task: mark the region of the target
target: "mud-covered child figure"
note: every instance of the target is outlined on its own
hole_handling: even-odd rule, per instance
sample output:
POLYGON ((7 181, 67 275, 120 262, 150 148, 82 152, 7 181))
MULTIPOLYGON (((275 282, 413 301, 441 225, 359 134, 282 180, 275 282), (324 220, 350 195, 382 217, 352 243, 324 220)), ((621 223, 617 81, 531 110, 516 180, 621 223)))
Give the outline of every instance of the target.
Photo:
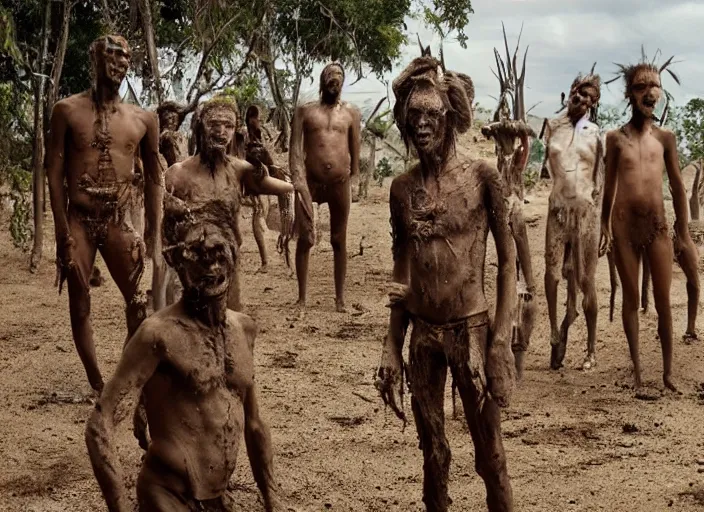
POLYGON ((184 208, 172 198, 167 198, 163 230, 165 260, 177 271, 183 287, 183 297, 176 303, 157 312, 145 320, 126 346, 112 378, 107 384, 86 426, 86 442, 94 472, 110 511, 132 511, 115 443, 115 430, 126 410, 134 407, 143 392, 151 439, 136 485, 139 512, 227 511, 224 494, 234 470, 242 432, 256 483, 262 493, 266 511, 279 510, 278 492, 273 473, 273 459, 269 430, 260 417, 254 375, 253 349, 257 328, 251 317, 227 309, 227 294, 237 255, 237 244, 229 222, 227 204, 215 201, 193 209, 184 208))
POLYGON ((188 157, 188 142, 185 134, 181 133, 179 129, 185 117, 185 108, 173 101, 165 101, 158 106, 157 113, 159 120, 160 135, 159 138, 159 150, 165 159, 168 167, 183 160, 188 157))
POLYGON ((124 37, 107 35, 94 41, 90 47, 93 82, 91 89, 57 102, 52 110, 47 162, 47 173, 56 233, 59 293, 65 280, 68 285, 69 305, 73 337, 92 389, 102 390, 103 380, 97 363, 90 319, 90 292, 89 283, 97 250, 101 254, 126 303, 128 339, 146 315, 146 297, 138 290, 144 266, 145 244, 133 225, 129 214, 134 173, 135 152, 138 148, 143 163, 146 222, 146 247, 156 253, 160 252, 156 235, 160 220, 162 189, 162 175, 158 157, 158 125, 156 116, 133 105, 121 103, 118 90, 130 64, 131 52, 124 37))
MULTIPOLYGON (((622 319, 634 367, 634 383, 637 396, 647 394, 643 387, 639 354, 639 270, 642 259, 647 256, 652 276, 654 301, 658 317, 658 334, 663 354, 663 381, 666 388, 676 391, 672 368, 673 346, 670 295, 673 260, 673 241, 669 235, 663 195, 663 172, 667 172, 676 219, 674 229, 674 252, 679 255, 683 269, 689 261, 696 265, 697 257, 680 257, 685 252, 697 252, 689 233, 686 192, 679 167, 676 136, 670 131, 655 125, 654 110, 663 93, 660 74, 672 60, 659 68, 645 59, 641 63, 629 66, 621 66, 621 75, 625 82, 625 96, 632 109, 631 120, 625 125, 606 134, 606 171, 602 211, 600 255, 612 248, 622 287, 622 319)), ((684 269, 687 274, 696 273, 696 269, 684 269)))
POLYGON ((320 76, 320 100, 297 107, 292 124, 289 159, 289 166, 293 181, 298 191, 295 209, 296 228, 298 235, 295 260, 299 294, 297 304, 300 314, 304 313, 306 303, 309 259, 310 251, 315 242, 314 216, 312 203, 329 203, 331 242, 334 258, 335 303, 337 312, 345 312, 344 292, 347 261, 347 226, 351 202, 351 187, 350 178, 357 175, 359 170, 361 135, 361 115, 358 109, 341 101, 341 92, 345 77, 344 70, 339 63, 331 63, 324 68, 320 76))
POLYGON ((578 75, 571 85, 565 114, 549 121, 546 126, 546 162, 553 184, 549 200, 546 234, 545 263, 545 288, 551 331, 551 368, 557 369, 562 366, 566 351, 569 328, 577 316, 577 292, 583 293, 582 307, 587 324, 587 353, 582 369, 591 369, 596 363, 595 346, 598 308, 596 286, 596 275, 600 230, 600 219, 604 150, 599 128, 594 122, 600 96, 600 77, 591 71, 588 75, 578 75), (567 280, 567 307, 562 324, 558 326, 557 311, 558 285, 562 276, 567 280))
MULTIPOLYGON (((229 214, 226 221, 235 234, 238 247, 242 240, 238 223, 243 189, 252 193, 277 195, 291 193, 294 189, 292 184, 270 177, 262 163, 255 165, 228 154, 237 126, 238 109, 234 101, 226 97, 216 97, 200 105, 197 122, 195 124, 196 154, 171 166, 165 174, 165 187, 168 194, 181 201, 190 209, 214 200, 221 200, 227 207, 229 214)), ((241 310, 239 279, 237 264, 230 280, 228 307, 236 311, 241 310)), ((159 293, 165 293, 163 282, 158 287, 159 293)))
POLYGON ((516 299, 516 277, 514 241, 510 230, 500 175, 494 166, 484 161, 458 158, 455 151, 455 136, 469 129, 473 116, 462 79, 453 72, 438 73, 440 62, 432 57, 422 57, 414 60, 392 84, 396 100, 393 113, 406 145, 413 144, 420 162, 391 182, 390 201, 394 266, 389 331, 384 343, 376 385, 385 401, 405 423, 405 415, 401 409, 404 367, 401 354, 408 323, 412 323, 407 371, 413 413, 424 459, 423 500, 429 512, 444 512, 449 507, 448 482, 451 454, 444 430, 444 391, 448 365, 462 399, 467 423, 475 446, 476 469, 486 484, 488 508, 492 512, 513 510, 513 501, 500 430, 500 406, 507 406, 515 381, 515 370, 511 344, 512 317, 516 299), (484 291, 484 270, 489 230, 494 237, 498 258, 497 301, 495 319, 491 327, 484 291))

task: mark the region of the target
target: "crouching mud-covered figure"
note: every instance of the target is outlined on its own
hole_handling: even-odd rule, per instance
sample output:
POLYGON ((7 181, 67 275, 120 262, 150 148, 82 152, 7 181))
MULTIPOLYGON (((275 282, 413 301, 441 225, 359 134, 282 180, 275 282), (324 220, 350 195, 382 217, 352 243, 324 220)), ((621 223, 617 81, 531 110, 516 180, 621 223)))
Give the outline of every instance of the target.
POLYGON ((227 294, 237 255, 237 243, 229 222, 228 204, 215 201, 190 209, 174 198, 167 198, 163 228, 165 259, 178 272, 183 288, 183 297, 176 303, 147 318, 127 344, 113 377, 107 384, 86 426, 86 442, 94 472, 110 511, 132 511, 115 442, 115 429, 124 415, 125 409, 134 408, 141 393, 145 396, 146 411, 152 440, 143 461, 136 485, 139 512, 227 511, 224 494, 234 470, 242 432, 256 483, 262 493, 267 511, 279 510, 269 430, 260 417, 254 375, 253 349, 257 328, 251 317, 227 309, 227 294))
POLYGON ((334 258, 335 303, 337 312, 345 312, 344 292, 347 262, 347 226, 351 202, 351 189, 350 178, 358 174, 359 167, 361 136, 361 115, 358 109, 341 101, 340 96, 345 77, 343 67, 336 62, 324 67, 320 77, 320 101, 297 107, 292 123, 289 158, 289 166, 293 181, 299 192, 296 197, 295 214, 296 229, 298 236, 295 259, 299 293, 297 305, 300 315, 304 313, 306 302, 310 250, 315 242, 314 216, 312 203, 329 203, 331 242, 334 258))
POLYGON ((49 187, 56 232, 59 293, 67 280, 73 338, 92 388, 100 392, 103 386, 103 380, 97 363, 90 319, 90 280, 97 250, 101 254, 126 303, 128 337, 132 335, 146 315, 146 297, 139 289, 147 248, 157 255, 160 251, 156 234, 160 221, 162 179, 158 156, 158 124, 155 116, 133 105, 121 103, 118 91, 130 64, 130 51, 124 38, 117 36, 104 36, 93 42, 90 48, 93 82, 91 90, 64 99, 56 103, 52 111, 50 139, 47 158, 49 187), (132 188, 135 177, 135 152, 138 148, 143 162, 146 221, 146 245, 133 225, 130 214, 132 188))
POLYGON ((414 60, 392 84, 396 100, 394 111, 396 122, 407 146, 413 144, 420 162, 392 181, 390 199, 394 266, 389 331, 384 343, 376 385, 385 401, 405 423, 405 415, 402 409, 404 364, 401 356, 408 323, 412 323, 407 374, 410 387, 412 409, 424 459, 423 500, 429 512, 447 511, 449 505, 448 480, 451 453, 444 431, 444 391, 448 365, 463 402, 466 419, 475 447, 476 467, 486 486, 489 511, 513 511, 512 494, 501 437, 499 406, 507 406, 515 381, 514 359, 510 348, 513 311, 516 299, 515 252, 499 173, 494 166, 484 161, 459 160, 455 151, 455 136, 469 129, 472 115, 464 83, 457 73, 439 71, 440 62, 432 57, 422 57, 414 60), (497 304, 495 321, 491 324, 484 292, 484 268, 489 230, 495 240, 498 257, 497 304))
POLYGON ((600 78, 592 72, 587 76, 580 75, 572 82, 565 114, 548 122, 545 131, 547 156, 546 161, 553 185, 549 200, 546 235, 545 264, 545 290, 551 329, 551 369, 561 368, 566 351, 568 330, 577 316, 576 302, 578 290, 583 294, 582 306, 587 324, 587 355, 582 365, 584 369, 590 369, 596 364, 595 351, 597 316, 596 272, 600 231, 601 190, 603 183, 603 146, 598 126, 594 123, 600 95, 600 78), (565 317, 558 328, 557 305, 558 287, 561 275, 567 282, 567 303, 565 317))
MULTIPOLYGON (((263 194, 285 194, 294 191, 291 184, 268 176, 262 164, 256 166, 228 154, 237 126, 237 106, 232 99, 217 97, 201 105, 195 126, 196 154, 170 167, 165 174, 165 186, 167 193, 184 202, 188 207, 193 208, 214 200, 220 200, 226 205, 228 212, 227 223, 234 233, 238 246, 241 242, 238 220, 243 188, 247 191, 263 194)), ((238 265, 230 279, 228 307, 236 311, 241 310, 238 265)), ((160 283, 158 290, 164 294, 164 283, 160 283)))
MULTIPOLYGON (((631 120, 620 128, 606 133, 606 170, 601 225, 602 237, 599 254, 604 254, 613 246, 614 257, 622 287, 622 318, 634 368, 634 382, 637 396, 643 393, 639 352, 639 286, 638 279, 641 260, 647 257, 652 275, 654 302, 658 317, 658 333, 662 349, 664 386, 672 390, 677 390, 672 373, 672 320, 670 298, 673 258, 673 242, 669 234, 663 196, 663 171, 667 172, 676 216, 674 244, 674 254, 689 252, 695 256, 681 259, 683 265, 690 261, 696 265, 696 249, 688 231, 687 198, 678 162, 676 137, 671 131, 658 127, 654 122, 654 109, 662 94, 660 74, 672 60, 659 68, 646 60, 636 65, 620 66, 625 85, 625 96, 632 108, 631 120)), ((697 273, 695 268, 684 271, 689 275, 697 273)))

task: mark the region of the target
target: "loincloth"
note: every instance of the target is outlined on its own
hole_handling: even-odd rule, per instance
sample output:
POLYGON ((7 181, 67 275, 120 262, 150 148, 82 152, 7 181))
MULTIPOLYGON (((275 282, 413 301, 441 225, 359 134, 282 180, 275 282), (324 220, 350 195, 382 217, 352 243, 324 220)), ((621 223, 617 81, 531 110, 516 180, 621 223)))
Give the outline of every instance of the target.
POLYGON ((423 364, 418 364, 419 358, 429 357, 429 354, 441 354, 452 370, 467 364, 471 381, 475 388, 481 404, 487 392, 487 380, 485 372, 485 357, 490 336, 489 317, 488 312, 481 312, 459 320, 442 324, 436 324, 428 322, 416 315, 409 316, 413 325, 409 349, 409 374, 414 381, 419 379, 423 382, 436 378, 431 375, 418 375, 418 370, 428 366, 423 364))
POLYGON ((613 229, 615 238, 621 235, 626 237, 631 246, 638 251, 642 251, 648 247, 657 239, 664 236, 669 238, 669 229, 667 220, 664 215, 650 209, 639 209, 631 207, 629 211, 624 214, 623 211, 618 217, 621 229, 613 229))
POLYGON ((168 496, 168 500, 172 506, 186 507, 189 512, 230 512, 231 508, 226 502, 225 495, 210 499, 200 500, 191 496, 190 492, 175 490, 168 483, 174 476, 171 468, 158 457, 149 453, 145 459, 137 481, 137 495, 140 512, 152 512, 158 503, 161 507, 168 504, 164 497, 168 496))
MULTIPOLYGON (((577 282, 581 280, 589 258, 593 258, 598 252, 598 248, 600 228, 600 211, 596 206, 587 204, 579 205, 551 205, 548 212, 549 220, 557 223, 559 231, 557 238, 554 242, 564 245, 564 257, 562 262, 562 275, 566 280, 573 276, 577 282)), ((561 262, 552 261, 550 265, 557 265, 561 262)))
POLYGON ((96 247, 102 247, 107 241, 110 227, 118 227, 126 231, 134 231, 127 217, 128 205, 118 206, 112 206, 109 208, 90 211, 78 205, 69 203, 68 212, 69 218, 74 218, 80 221, 85 228, 86 233, 90 241, 94 243, 96 247))

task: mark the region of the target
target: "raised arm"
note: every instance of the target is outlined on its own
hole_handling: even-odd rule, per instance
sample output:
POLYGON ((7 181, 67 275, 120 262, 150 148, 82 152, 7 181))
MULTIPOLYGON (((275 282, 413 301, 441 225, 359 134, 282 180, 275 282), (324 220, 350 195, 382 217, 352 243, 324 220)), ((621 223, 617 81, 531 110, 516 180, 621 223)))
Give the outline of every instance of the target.
POLYGON ((137 331, 127 344, 112 378, 106 385, 86 425, 85 439, 93 470, 110 512, 124 512, 131 511, 119 459, 113 440, 115 427, 126 417, 131 417, 136 407, 142 389, 157 367, 164 352, 163 347, 156 335, 156 329, 150 328, 148 320, 137 331))
POLYGON ((498 261, 498 269, 496 295, 496 309, 491 342, 487 356, 486 371, 489 387, 493 397, 500 406, 507 406, 515 379, 514 375, 515 367, 511 350, 512 321, 516 302, 516 255, 513 237, 508 222, 507 204, 502 191, 501 177, 497 169, 486 163, 483 167, 485 190, 484 198, 489 220, 489 226, 495 242, 498 261))
POLYGON ((355 176, 359 173, 361 138, 361 113, 356 107, 350 107, 350 111, 352 112, 352 122, 351 122, 348 134, 348 140, 351 162, 350 166, 351 170, 351 176, 355 176))
POLYGON ((606 138, 605 173, 604 192, 602 204, 601 225, 601 238, 599 250, 599 257, 610 251, 612 241, 611 222, 611 215, 617 189, 617 179, 619 151, 616 139, 617 134, 612 131, 607 133, 606 138))
POLYGON ((675 134, 668 130, 664 130, 664 154, 665 164, 672 196, 674 209, 676 218, 674 227, 676 232, 677 237, 684 241, 690 238, 688 227, 688 203, 686 195, 686 189, 682 177, 678 159, 677 147, 677 143, 675 134))
POLYGON ((294 191, 294 185, 283 180, 271 177, 267 172, 265 167, 260 163, 255 165, 246 161, 241 161, 241 165, 238 172, 240 177, 240 181, 250 193, 273 195, 282 195, 290 193, 294 191))
POLYGON ((66 137, 68 129, 67 119, 68 107, 65 101, 59 101, 54 106, 51 114, 48 151, 46 158, 47 166, 47 174, 52 212, 54 219, 57 248, 57 256, 62 257, 62 250, 69 234, 67 215, 67 199, 65 185, 65 163, 66 137))

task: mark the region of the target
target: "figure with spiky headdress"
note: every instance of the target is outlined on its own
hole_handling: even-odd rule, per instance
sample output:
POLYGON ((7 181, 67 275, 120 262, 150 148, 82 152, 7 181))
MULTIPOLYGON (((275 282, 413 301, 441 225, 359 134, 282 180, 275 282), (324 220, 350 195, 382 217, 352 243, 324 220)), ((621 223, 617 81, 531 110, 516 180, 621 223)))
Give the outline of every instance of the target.
POLYGON ((600 230, 601 189, 603 182, 603 166, 604 150, 599 128, 595 123, 600 96, 601 79, 592 68, 589 74, 577 76, 571 86, 567 101, 557 113, 566 110, 564 114, 547 122, 545 127, 546 161, 552 182, 552 189, 549 199, 546 234, 545 265, 545 289, 551 328, 551 369, 559 369, 562 365, 567 348, 568 329, 577 316, 576 298, 579 291, 583 294, 582 306, 587 324, 587 355, 582 365, 583 369, 590 369, 596 364, 595 351, 597 316, 596 272, 600 230), (565 317, 559 328, 557 320, 557 301, 558 287, 561 276, 567 280, 567 304, 565 317))
POLYGON ((516 296, 515 250, 498 169, 484 161, 459 158, 455 150, 456 137, 471 127, 472 113, 466 80, 456 73, 443 71, 437 58, 425 56, 414 59, 393 83, 395 120, 408 150, 414 148, 419 161, 392 182, 389 199, 392 231, 393 281, 389 295, 391 314, 375 384, 384 401, 406 423, 403 407, 404 375, 410 385, 412 410, 424 459, 423 500, 428 511, 445 512, 449 507, 448 480, 451 454, 444 430, 444 390, 448 366, 461 397, 466 419, 475 447, 477 472, 485 481, 489 511, 513 511, 513 498, 501 436, 499 407, 507 407, 516 378, 510 343, 516 296), (491 323, 484 288, 488 231, 492 232, 498 258, 495 317, 491 323), (408 366, 403 363, 402 350, 408 325, 412 324, 408 366))
MULTIPOLYGON (((672 275, 673 243, 670 239, 663 194, 663 179, 666 171, 671 190, 676 219, 674 229, 674 253, 691 252, 696 255, 696 249, 688 231, 687 197, 678 162, 676 136, 670 131, 656 125, 655 108, 662 96, 661 73, 666 70, 676 79, 674 72, 669 68, 673 58, 658 66, 643 55, 641 62, 630 66, 619 65, 619 73, 613 81, 621 77, 625 83, 625 96, 631 108, 632 114, 629 123, 606 134, 606 169, 601 224, 600 255, 613 247, 614 257, 622 286, 622 318, 634 368, 634 380, 637 396, 644 394, 639 355, 638 309, 639 301, 639 274, 641 259, 647 258, 652 276, 655 307, 658 314, 658 332, 663 354, 663 383, 669 389, 677 391, 673 378, 672 363, 673 346, 670 289, 672 275)), ((682 261, 686 262, 691 259, 686 257, 682 261)))
MULTIPOLYGON (((252 193, 278 195, 293 192, 293 186, 289 183, 269 176, 263 164, 258 163, 254 165, 231 154, 233 142, 238 122, 238 109, 233 99, 226 96, 217 96, 199 106, 194 126, 195 154, 188 158, 171 166, 164 175, 166 192, 194 207, 219 199, 228 205, 230 222, 238 245, 242 242, 238 222, 243 191, 252 193)), ((228 307, 236 311, 241 310, 238 267, 230 280, 228 307)), ((165 294, 164 282, 160 282, 153 293, 165 294)))
POLYGON ((518 380, 522 378, 524 357, 529 345, 537 311, 537 305, 535 299, 535 287, 527 229, 523 214, 524 194, 524 174, 530 153, 531 139, 535 137, 535 133, 527 121, 527 112, 525 106, 524 87, 527 52, 526 48, 520 72, 518 66, 517 55, 520 42, 520 33, 513 55, 509 53, 505 29, 502 24, 506 53, 506 62, 502 59, 498 50, 494 49, 497 66, 496 76, 500 85, 500 96, 492 123, 485 124, 480 130, 486 138, 494 140, 498 169, 503 179, 504 195, 508 202, 509 225, 512 231, 516 248, 518 273, 518 306, 514 320, 512 347, 515 359, 518 380))

